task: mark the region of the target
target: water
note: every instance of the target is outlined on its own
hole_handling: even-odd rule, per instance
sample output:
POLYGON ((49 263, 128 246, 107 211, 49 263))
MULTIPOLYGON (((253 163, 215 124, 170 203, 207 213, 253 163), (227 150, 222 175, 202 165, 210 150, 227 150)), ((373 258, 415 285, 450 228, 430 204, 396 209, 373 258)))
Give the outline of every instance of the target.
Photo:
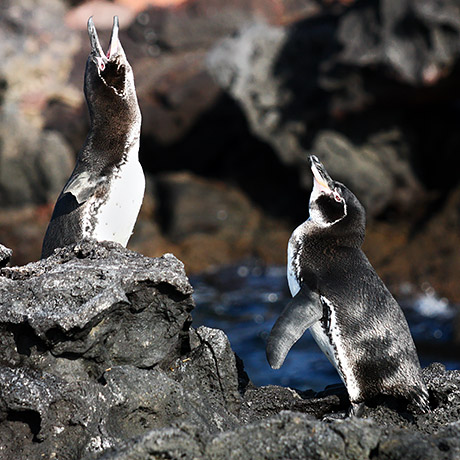
MULTIPOLYGON (((193 313, 195 327, 202 325, 222 329, 228 336, 233 349, 242 359, 245 365, 245 369, 254 384, 259 386, 272 384, 292 387, 303 390, 307 389, 322 390, 325 386, 341 382, 336 371, 318 347, 308 332, 296 343, 289 353, 281 369, 277 370, 271 369, 266 359, 265 352, 266 339, 276 319, 290 298, 286 277, 285 267, 272 266, 264 268, 254 263, 223 268, 214 272, 190 278, 195 291, 194 296, 197 306, 193 313)), ((455 310, 445 299, 439 299, 428 285, 422 295, 413 294, 409 288, 406 296, 400 302, 403 307, 413 335, 419 349, 420 359, 423 367, 435 361, 444 363, 448 369, 460 369, 460 356, 449 356, 444 352, 449 349, 453 334, 452 326, 455 310)))

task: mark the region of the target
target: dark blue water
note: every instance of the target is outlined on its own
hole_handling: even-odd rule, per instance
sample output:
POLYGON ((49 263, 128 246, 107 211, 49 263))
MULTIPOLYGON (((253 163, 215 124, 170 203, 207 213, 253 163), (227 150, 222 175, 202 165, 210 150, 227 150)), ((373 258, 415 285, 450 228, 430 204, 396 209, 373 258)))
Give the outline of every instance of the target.
MULTIPOLYGON (((195 291, 194 297, 197 305, 193 314, 195 327, 202 325, 222 329, 228 336, 233 349, 244 361, 245 369, 253 383, 259 386, 272 384, 292 387, 303 390, 308 389, 321 390, 329 384, 340 383, 340 379, 335 370, 318 347, 308 332, 296 343, 289 353, 282 368, 278 370, 271 369, 265 357, 265 341, 275 321, 290 297, 286 279, 285 267, 265 267, 253 263, 223 268, 214 272, 190 278, 195 291)), ((444 352, 449 347, 453 334, 452 326, 455 310, 445 299, 438 298, 431 288, 427 287, 422 295, 411 293, 408 286, 408 294, 400 302, 403 307, 415 340, 423 345, 419 351, 422 367, 434 361, 444 363, 448 369, 460 369, 460 356, 447 356, 444 352)))

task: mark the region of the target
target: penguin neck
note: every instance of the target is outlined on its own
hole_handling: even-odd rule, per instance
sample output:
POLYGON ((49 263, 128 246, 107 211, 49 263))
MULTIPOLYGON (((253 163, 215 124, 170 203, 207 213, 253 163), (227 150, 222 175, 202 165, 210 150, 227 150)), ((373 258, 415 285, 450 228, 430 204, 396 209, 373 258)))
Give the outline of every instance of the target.
POLYGON ((96 117, 90 110, 91 120, 91 127, 84 146, 80 153, 80 160, 93 163, 95 159, 101 169, 119 164, 129 159, 138 159, 139 141, 140 136, 141 120, 139 109, 136 106, 137 110, 131 110, 116 114, 111 111, 105 112, 104 115, 98 114, 96 117))

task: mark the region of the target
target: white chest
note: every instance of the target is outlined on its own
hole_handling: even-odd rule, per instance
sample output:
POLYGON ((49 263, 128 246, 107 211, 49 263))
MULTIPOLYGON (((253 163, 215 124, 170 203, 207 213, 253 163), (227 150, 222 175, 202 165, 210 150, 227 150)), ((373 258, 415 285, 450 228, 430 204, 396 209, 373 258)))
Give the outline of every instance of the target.
MULTIPOLYGON (((322 297, 321 300, 327 304, 331 313, 330 318, 329 330, 325 331, 323 322, 319 321, 311 326, 310 331, 314 339, 319 347, 336 369, 346 386, 349 393, 352 398, 359 393, 358 385, 352 371, 351 364, 345 351, 341 331, 337 324, 334 307, 326 298, 322 297)), ((288 244, 287 277, 291 294, 293 297, 301 290, 300 281, 300 256, 302 249, 302 225, 293 232, 288 244)))
POLYGON ((359 386, 353 371, 354 363, 349 354, 348 348, 344 342, 342 330, 338 325, 334 306, 325 297, 321 296, 322 302, 328 305, 330 313, 330 320, 329 329, 326 333, 322 322, 319 322, 312 326, 311 331, 313 337, 320 348, 337 370, 348 391, 349 395, 352 399, 356 399, 360 393, 359 386))
POLYGON ((299 252, 301 251, 300 232, 300 227, 298 227, 292 234, 288 244, 287 257, 287 275, 288 285, 293 298, 300 290, 299 275, 300 270, 299 261, 299 252))
POLYGON ((126 246, 131 235, 142 203, 145 189, 145 179, 143 171, 136 154, 135 158, 130 158, 116 170, 110 182, 108 196, 101 205, 98 198, 93 196, 89 201, 88 206, 88 211, 84 219, 88 221, 86 226, 83 221, 83 228, 90 228, 90 234, 83 235, 101 241, 114 241, 126 246))

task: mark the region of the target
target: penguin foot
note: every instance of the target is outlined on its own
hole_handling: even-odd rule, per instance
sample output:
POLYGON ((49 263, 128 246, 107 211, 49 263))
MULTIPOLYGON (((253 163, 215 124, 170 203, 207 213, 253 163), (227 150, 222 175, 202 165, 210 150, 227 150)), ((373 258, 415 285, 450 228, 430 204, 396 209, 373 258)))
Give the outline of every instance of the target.
POLYGON ((348 414, 346 414, 350 417, 353 416, 357 417, 361 417, 363 414, 365 405, 364 402, 360 402, 362 403, 351 403, 351 405, 348 410, 348 414))
POLYGON ((347 411, 333 413, 323 416, 322 421, 330 422, 336 420, 342 420, 353 416, 360 417, 364 414, 365 402, 355 403, 352 402, 347 411))

